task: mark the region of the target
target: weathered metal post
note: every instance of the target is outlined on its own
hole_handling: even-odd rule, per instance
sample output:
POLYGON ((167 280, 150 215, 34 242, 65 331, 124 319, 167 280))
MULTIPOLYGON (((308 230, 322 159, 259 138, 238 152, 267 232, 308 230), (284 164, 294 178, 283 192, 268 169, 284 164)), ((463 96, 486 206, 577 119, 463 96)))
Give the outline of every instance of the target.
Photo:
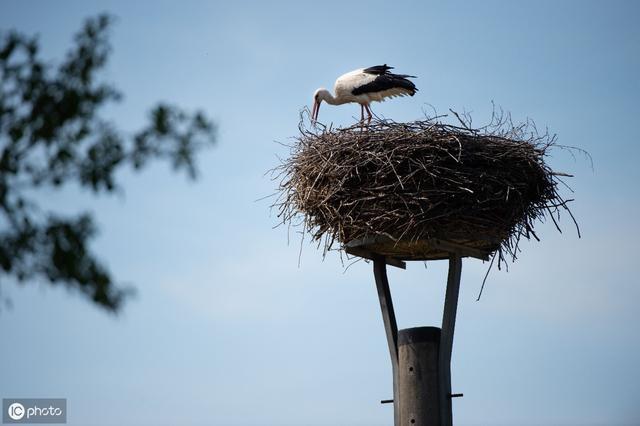
POLYGON ((374 261, 374 275, 386 333, 392 366, 394 419, 394 426, 400 426, 399 416, 398 377, 398 330, 386 270, 386 265, 385 258, 381 256, 375 256, 374 261))
POLYGON ((442 324, 442 328, 439 351, 439 365, 440 391, 439 395, 442 418, 441 424, 445 426, 450 426, 453 424, 452 413, 452 400, 453 396, 451 388, 451 358, 459 292, 461 273, 462 259, 458 253, 451 253, 449 260, 449 269, 442 324))

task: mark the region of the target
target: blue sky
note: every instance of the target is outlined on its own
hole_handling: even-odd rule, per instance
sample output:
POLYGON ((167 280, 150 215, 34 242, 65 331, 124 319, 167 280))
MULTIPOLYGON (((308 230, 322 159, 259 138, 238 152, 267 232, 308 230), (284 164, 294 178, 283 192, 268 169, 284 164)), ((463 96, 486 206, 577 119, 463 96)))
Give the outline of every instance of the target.
MULTIPOLYGON (((85 1, 46 2, 6 0, 0 3, 0 28, 39 34, 45 56, 59 59, 84 18, 106 10, 119 18, 112 32, 113 54, 104 76, 126 94, 123 103, 104 111, 125 130, 140 129, 149 106, 163 99, 191 109, 204 108, 219 124, 219 145, 200 156, 201 179, 193 183, 158 164, 140 174, 120 173, 125 192, 101 199, 73 188, 39 195, 43 205, 63 212, 94 211, 101 231, 93 246, 120 280, 135 284, 137 295, 116 318, 98 310, 77 295, 39 282, 20 287, 3 280, 2 294, 11 298, 15 309, 0 313, 0 396, 5 397, 68 397, 69 425, 390 425, 393 408, 378 401, 391 397, 390 363, 370 265, 360 261, 345 272, 336 252, 323 259, 316 247, 305 244, 298 265, 299 235, 279 227, 267 201, 255 201, 274 192, 275 184, 264 174, 288 151, 279 144, 296 135, 299 109, 308 104, 316 87, 332 87, 335 77, 351 69, 383 63, 393 64, 398 72, 418 75, 418 95, 373 106, 374 112, 398 121, 421 118, 423 108, 470 110, 478 124, 488 120, 492 101, 510 111, 516 121, 530 118, 558 135, 560 143, 589 150, 595 165, 559 150, 549 161, 554 169, 573 174, 573 209, 584 235, 580 240, 565 217, 561 236, 549 222, 537 225, 542 243, 524 243, 521 258, 507 271, 492 272, 481 302, 475 301, 487 264, 465 259, 453 358, 453 389, 466 395, 453 402, 456 425, 640 425, 640 344, 636 252, 640 234, 638 118, 640 111, 640 8, 636 2, 375 2, 325 2, 85 1)), ((447 265, 435 262, 389 273, 400 327, 440 324, 447 265)), ((338 125, 352 123, 360 108, 349 105, 323 108, 320 119, 338 125)))

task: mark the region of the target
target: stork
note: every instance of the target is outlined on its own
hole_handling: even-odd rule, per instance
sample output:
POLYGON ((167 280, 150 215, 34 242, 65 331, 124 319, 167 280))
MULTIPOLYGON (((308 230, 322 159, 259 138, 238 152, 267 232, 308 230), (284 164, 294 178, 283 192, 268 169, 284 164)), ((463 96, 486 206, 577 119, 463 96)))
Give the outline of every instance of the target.
POLYGON ((389 73, 393 68, 386 64, 355 70, 341 76, 336 80, 334 88, 335 96, 326 89, 322 88, 317 89, 314 94, 314 102, 311 115, 312 123, 317 121, 320 106, 323 100, 332 105, 340 105, 346 103, 358 103, 361 107, 361 123, 364 123, 364 112, 367 111, 367 124, 371 122, 372 114, 369 104, 373 101, 383 101, 388 98, 403 96, 413 96, 418 89, 408 78, 417 78, 414 76, 389 73))

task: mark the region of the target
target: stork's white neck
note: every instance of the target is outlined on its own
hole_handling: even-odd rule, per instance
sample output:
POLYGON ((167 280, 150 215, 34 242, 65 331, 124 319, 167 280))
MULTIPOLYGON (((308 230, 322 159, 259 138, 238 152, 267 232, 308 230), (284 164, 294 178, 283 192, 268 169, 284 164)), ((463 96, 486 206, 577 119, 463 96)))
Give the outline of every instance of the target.
POLYGON ((324 101, 332 105, 340 105, 345 103, 348 102, 348 101, 340 97, 336 97, 331 94, 328 90, 324 89, 320 89, 318 92, 318 97, 320 101, 324 101))

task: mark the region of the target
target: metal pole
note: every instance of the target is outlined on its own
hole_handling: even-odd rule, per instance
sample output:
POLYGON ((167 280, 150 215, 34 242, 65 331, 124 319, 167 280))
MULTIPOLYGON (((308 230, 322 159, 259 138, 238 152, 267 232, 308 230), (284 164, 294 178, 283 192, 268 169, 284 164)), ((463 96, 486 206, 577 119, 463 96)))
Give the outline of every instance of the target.
POLYGON ((442 419, 442 426, 452 426, 452 402, 451 379, 451 358, 455 325, 461 273, 462 259, 458 253, 451 253, 449 260, 449 268, 443 316, 439 360, 440 394, 440 403, 442 419))
POLYGON ((390 291, 386 270, 386 263, 384 257, 381 256, 374 259, 374 273, 377 291, 381 308, 386 335, 388 343, 392 366, 393 384, 394 425, 395 426, 400 426, 398 404, 399 400, 398 391, 398 348, 397 343, 398 335, 397 324, 390 291))

